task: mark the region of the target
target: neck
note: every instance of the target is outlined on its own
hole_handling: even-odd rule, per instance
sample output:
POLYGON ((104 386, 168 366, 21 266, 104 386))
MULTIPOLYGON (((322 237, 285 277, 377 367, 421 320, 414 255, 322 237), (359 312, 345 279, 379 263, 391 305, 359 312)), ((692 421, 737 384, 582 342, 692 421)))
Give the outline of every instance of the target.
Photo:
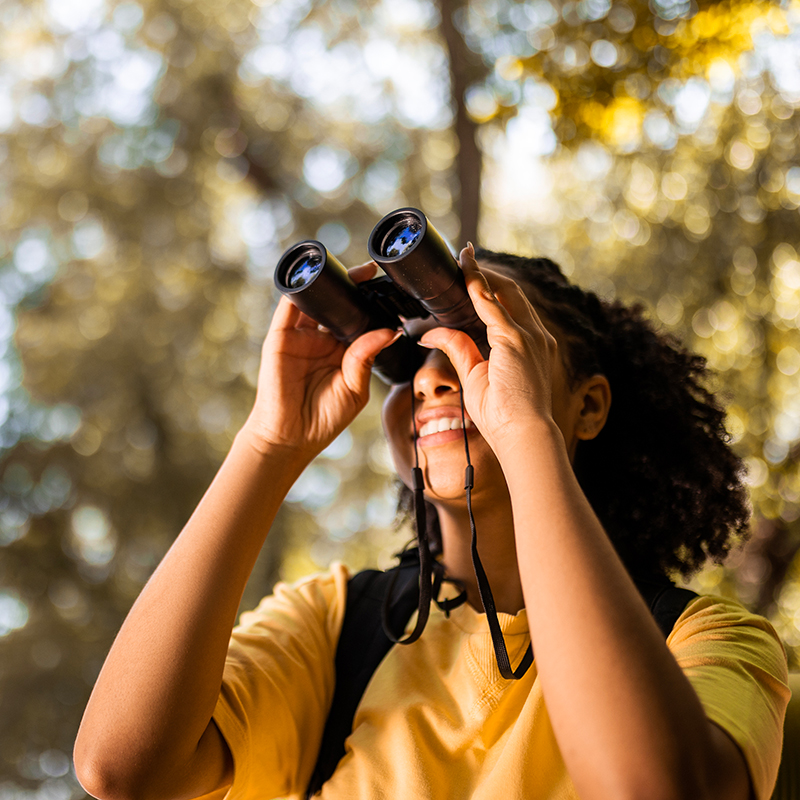
MULTIPOLYGON (((497 611, 511 614, 515 614, 524 607, 524 603, 518 567, 510 502, 506 497, 500 503, 494 496, 491 503, 482 502, 480 496, 472 498, 480 559, 490 584, 497 611)), ((456 579, 464 585, 470 605, 478 611, 483 611, 471 554, 471 532, 468 513, 465 505, 437 504, 447 578, 456 579)))

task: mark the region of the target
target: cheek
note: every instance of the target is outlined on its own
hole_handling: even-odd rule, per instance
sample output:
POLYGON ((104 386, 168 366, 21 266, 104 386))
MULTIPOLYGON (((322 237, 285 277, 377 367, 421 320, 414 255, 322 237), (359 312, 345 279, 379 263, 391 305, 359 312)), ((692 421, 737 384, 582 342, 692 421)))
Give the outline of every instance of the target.
POLYGON ((565 374, 561 374, 554 380, 553 391, 553 418, 563 435, 568 445, 573 439, 580 420, 580 411, 582 403, 579 395, 574 394, 570 387, 569 381, 565 374))
POLYGON ((411 397, 409 385, 393 387, 383 405, 382 414, 382 425, 395 465, 402 477, 408 463, 413 445, 410 435, 411 425, 411 397))

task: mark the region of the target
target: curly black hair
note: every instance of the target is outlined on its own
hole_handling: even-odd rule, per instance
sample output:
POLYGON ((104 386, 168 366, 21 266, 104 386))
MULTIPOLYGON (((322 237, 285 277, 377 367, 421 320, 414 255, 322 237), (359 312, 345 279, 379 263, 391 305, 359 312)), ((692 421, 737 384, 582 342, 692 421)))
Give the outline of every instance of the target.
MULTIPOLYGON (((708 558, 721 563, 735 542, 747 536, 750 515, 742 461, 732 450, 724 422, 725 412, 715 396, 706 387, 709 375, 705 359, 686 350, 674 337, 657 331, 645 317, 643 308, 605 300, 570 283, 555 263, 546 258, 527 257, 476 249, 476 258, 488 267, 503 272, 519 283, 546 319, 556 327, 555 334, 565 352, 565 364, 571 382, 596 374, 605 374, 611 386, 612 402, 606 425, 594 440, 579 442, 574 465, 576 477, 627 569, 636 577, 676 573, 686 578, 699 569, 708 558)), ((442 550, 436 510, 426 502, 431 550, 442 550)), ((399 501, 400 515, 408 515, 414 502, 411 491, 402 486, 399 501)))

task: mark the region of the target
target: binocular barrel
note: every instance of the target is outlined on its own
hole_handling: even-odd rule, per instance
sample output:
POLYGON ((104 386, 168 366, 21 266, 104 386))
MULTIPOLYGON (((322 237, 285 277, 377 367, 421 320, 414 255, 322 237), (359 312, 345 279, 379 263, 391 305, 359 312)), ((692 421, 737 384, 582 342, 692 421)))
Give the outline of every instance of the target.
MULTIPOLYGON (((292 246, 283 254, 275 270, 274 281, 280 292, 285 295, 302 311, 321 325, 327 327, 336 339, 348 344, 367 331, 382 328, 396 329, 402 325, 398 314, 375 299, 374 293, 355 283, 350 277, 346 268, 317 240, 306 240, 292 246)), ((404 383, 411 379, 424 358, 421 348, 405 335, 379 353, 372 368, 388 384, 404 383)))
MULTIPOLYGON (((465 331, 475 341, 482 355, 488 358, 489 350, 485 326, 477 316, 467 292, 463 273, 442 237, 418 209, 403 208, 386 215, 373 229, 368 242, 368 251, 371 258, 383 268, 386 276, 359 284, 353 282, 344 266, 317 240, 305 240, 290 247, 279 260, 274 277, 277 288, 302 311, 329 330, 340 341, 350 343, 366 331, 386 327, 397 330, 405 319, 433 316, 439 325, 465 331)), ((426 351, 404 335, 379 354, 374 365, 374 371, 388 383, 403 383, 411 380, 426 356, 426 351)))
POLYGON ((468 294, 463 273, 445 241, 420 210, 413 208, 402 208, 388 214, 377 223, 368 240, 368 253, 400 289, 416 299, 431 316, 442 326, 464 331, 475 341, 483 357, 488 359, 489 351, 485 325, 477 315, 468 294))
POLYGON ((336 338, 349 343, 368 330, 384 327, 396 327, 399 321, 379 314, 379 310, 369 303, 350 277, 346 268, 318 241, 306 240, 295 245, 284 253, 275 272, 275 282, 280 291, 285 295, 302 311, 333 332, 336 338))

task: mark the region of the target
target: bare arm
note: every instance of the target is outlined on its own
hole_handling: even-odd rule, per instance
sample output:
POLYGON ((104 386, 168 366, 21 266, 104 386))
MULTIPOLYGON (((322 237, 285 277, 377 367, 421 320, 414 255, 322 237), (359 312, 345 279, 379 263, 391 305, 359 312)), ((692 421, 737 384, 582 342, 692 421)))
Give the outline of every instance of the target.
POLYGON ((229 638, 244 587, 274 516, 300 465, 288 465, 278 452, 259 453, 250 430, 241 431, 217 476, 186 527, 148 583, 129 614, 111 650, 90 699, 75 746, 76 769, 83 786, 96 797, 193 797, 230 782, 230 762, 224 742, 210 720, 219 693, 229 638))
POLYGON ((745 800, 750 796, 749 776, 741 753, 728 735, 707 719, 696 693, 665 645, 664 639, 577 483, 568 460, 562 434, 553 426, 527 431, 537 446, 526 451, 508 452, 504 460, 514 511, 518 559, 538 670, 557 739, 581 798, 639 798, 674 800, 678 798, 745 800), (547 496, 547 504, 534 501, 547 496))
POLYGON ((88 792, 104 800, 179 800, 206 793, 231 783, 232 765, 227 746, 211 718, 220 690, 226 652, 237 609, 252 567, 285 494, 310 460, 341 432, 367 402, 371 361, 392 338, 386 329, 365 334, 347 349, 282 299, 265 342, 255 408, 204 498, 133 606, 109 654, 87 707, 75 745, 75 764, 79 779, 88 792))
POLYGON ((464 389, 467 411, 501 462, 512 504, 519 570, 540 679, 554 731, 569 772, 582 799, 591 800, 647 798, 651 800, 747 800, 752 794, 744 757, 726 733, 707 720, 698 697, 667 648, 662 636, 575 478, 563 433, 553 419, 551 401, 557 352, 556 343, 520 290, 509 280, 494 273, 478 274, 468 255, 462 259, 475 308, 487 325, 492 352, 488 363, 482 359, 473 343, 461 332, 436 329, 425 334, 421 341, 444 351, 457 370, 464 389), (502 303, 490 292, 487 276, 502 303))

